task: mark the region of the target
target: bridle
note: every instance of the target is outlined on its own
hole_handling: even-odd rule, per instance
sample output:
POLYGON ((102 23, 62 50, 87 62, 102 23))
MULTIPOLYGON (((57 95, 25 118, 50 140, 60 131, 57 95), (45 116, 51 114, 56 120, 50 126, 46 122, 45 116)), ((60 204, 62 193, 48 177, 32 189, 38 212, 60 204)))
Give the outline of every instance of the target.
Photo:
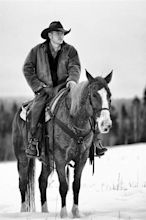
MULTIPOLYGON (((101 114, 101 111, 106 110, 110 112, 110 108, 102 107, 99 109, 94 109, 96 110, 93 109, 93 114, 95 115, 99 115, 100 112, 101 114), (96 112, 95 113, 95 111, 96 111, 96 112)), ((93 108, 93 105, 91 97, 91 85, 90 85, 88 94, 89 102, 92 107, 93 108)))

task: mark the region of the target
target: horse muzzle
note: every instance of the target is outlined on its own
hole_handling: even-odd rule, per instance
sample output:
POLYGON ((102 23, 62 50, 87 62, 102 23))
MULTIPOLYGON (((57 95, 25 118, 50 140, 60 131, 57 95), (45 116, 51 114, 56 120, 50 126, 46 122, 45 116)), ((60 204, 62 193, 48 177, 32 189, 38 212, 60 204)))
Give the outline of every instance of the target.
POLYGON ((97 122, 100 133, 108 133, 110 130, 112 126, 112 122, 111 119, 101 120, 103 119, 99 120, 101 119, 97 120, 97 122))

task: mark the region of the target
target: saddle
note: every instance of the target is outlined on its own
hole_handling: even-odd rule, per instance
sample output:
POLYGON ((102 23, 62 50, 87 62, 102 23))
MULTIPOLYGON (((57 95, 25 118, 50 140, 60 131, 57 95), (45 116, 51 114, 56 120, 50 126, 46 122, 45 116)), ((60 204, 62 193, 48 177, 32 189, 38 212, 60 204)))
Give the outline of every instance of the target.
MULTIPOLYGON (((51 115, 54 114, 56 107, 58 103, 61 98, 68 90, 69 89, 65 88, 61 90, 60 90, 56 96, 48 103, 46 103, 45 114, 45 122, 47 122, 51 119, 51 115), (49 108, 49 112, 48 110, 49 108)), ((27 120, 27 116, 31 110, 31 105, 32 107, 33 100, 29 100, 31 101, 28 101, 22 104, 20 114, 20 118, 24 120, 25 121, 27 120)))

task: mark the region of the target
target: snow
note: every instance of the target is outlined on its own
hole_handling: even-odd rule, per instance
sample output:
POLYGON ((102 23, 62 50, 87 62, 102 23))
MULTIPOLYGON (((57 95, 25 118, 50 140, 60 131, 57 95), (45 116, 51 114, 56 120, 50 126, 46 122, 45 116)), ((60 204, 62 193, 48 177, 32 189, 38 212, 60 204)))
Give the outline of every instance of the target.
MULTIPOLYGON (((79 207, 81 215, 81 219, 90 220, 115 220, 119 219, 124 220, 146 220, 146 144, 142 143, 138 144, 109 148, 104 157, 95 159, 95 172, 93 176, 92 171, 92 166, 90 166, 88 160, 84 169, 82 177, 82 184, 80 192, 79 207)), ((14 219, 19 220, 47 220, 60 219, 60 196, 58 190, 58 181, 56 171, 49 179, 47 193, 49 213, 41 213, 40 199, 37 179, 38 179, 41 167, 41 163, 37 160, 36 167, 36 213, 20 213, 20 195, 18 187, 18 179, 17 166, 16 162, 1 163, 0 166, 0 220, 10 220, 14 219)), ((72 219, 71 209, 72 207, 72 190, 71 186, 73 175, 73 169, 70 167, 70 186, 67 198, 67 203, 68 219, 72 219)))

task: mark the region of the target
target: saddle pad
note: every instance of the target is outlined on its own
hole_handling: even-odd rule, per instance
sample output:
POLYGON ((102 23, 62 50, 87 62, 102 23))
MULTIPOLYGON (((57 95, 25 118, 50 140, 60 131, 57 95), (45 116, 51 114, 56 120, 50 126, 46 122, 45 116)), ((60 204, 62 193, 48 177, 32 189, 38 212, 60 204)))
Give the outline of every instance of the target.
MULTIPOLYGON (((58 94, 54 97, 50 103, 45 109, 45 122, 49 121, 51 118, 50 114, 49 113, 48 109, 49 107, 52 114, 53 114, 54 111, 57 104, 60 99, 68 89, 64 88, 65 89, 60 90, 58 94)), ((22 108, 20 114, 20 118, 24 120, 25 121, 26 121, 27 109, 27 105, 25 106, 22 105, 22 108)))

